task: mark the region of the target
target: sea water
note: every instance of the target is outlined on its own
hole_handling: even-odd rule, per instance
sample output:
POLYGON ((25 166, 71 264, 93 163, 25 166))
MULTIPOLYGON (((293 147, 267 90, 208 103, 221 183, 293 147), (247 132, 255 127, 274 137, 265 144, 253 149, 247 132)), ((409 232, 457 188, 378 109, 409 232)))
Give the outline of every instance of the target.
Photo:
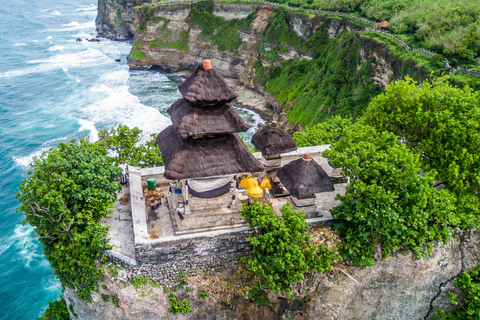
MULTIPOLYGON (((34 1, 17 0, 1 2, 0 10, 0 232, 0 319, 35 319, 43 313, 49 302, 61 296, 61 287, 43 254, 42 247, 35 237, 31 225, 22 225, 23 213, 15 214, 19 206, 15 196, 22 179, 26 177, 32 159, 60 142, 87 136, 92 141, 96 140, 99 130, 122 124, 139 127, 147 134, 157 133, 170 124, 166 109, 180 97, 176 84, 163 74, 151 71, 130 71, 126 63, 126 55, 130 52, 131 43, 110 41, 103 38, 100 43, 85 41, 96 36, 94 22, 97 12, 96 2, 89 0, 40 0, 34 1), (84 41, 77 42, 77 37, 84 41)), ((254 128, 244 136, 247 140, 261 119, 250 111, 241 110, 242 115, 254 128)))

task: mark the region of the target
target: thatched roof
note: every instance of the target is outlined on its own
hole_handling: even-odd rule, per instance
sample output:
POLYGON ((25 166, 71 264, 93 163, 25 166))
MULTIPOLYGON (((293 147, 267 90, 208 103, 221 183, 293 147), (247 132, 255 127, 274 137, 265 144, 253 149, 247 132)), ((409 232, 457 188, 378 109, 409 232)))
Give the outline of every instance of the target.
POLYGON ((263 171, 263 167, 248 150, 243 142, 237 134, 219 134, 202 138, 194 139, 182 139, 176 130, 172 125, 163 130, 157 137, 156 141, 160 148, 165 166, 165 172, 164 174, 167 179, 180 179, 197 178, 222 175, 250 172, 258 172, 263 171))
POLYGON ((304 158, 292 161, 278 170, 277 176, 285 187, 293 197, 301 197, 312 194, 331 191, 335 190, 332 182, 330 178, 317 162, 312 159, 305 159, 305 155, 304 158))
POLYGON ((214 69, 206 69, 201 63, 197 68, 183 83, 179 84, 179 89, 184 98, 193 103, 199 105, 210 105, 230 102, 238 96, 230 87, 219 73, 214 69))
POLYGON ((272 124, 267 125, 263 128, 254 134, 251 140, 252 144, 260 150, 262 154, 267 156, 290 152, 298 149, 297 148, 296 143, 289 134, 277 126, 276 122, 272 122, 272 124))
POLYGON ((173 125, 183 139, 195 135, 210 133, 230 133, 243 132, 251 128, 235 111, 232 106, 228 104, 224 104, 213 106, 195 106, 185 99, 179 99, 166 111, 170 114, 173 125))

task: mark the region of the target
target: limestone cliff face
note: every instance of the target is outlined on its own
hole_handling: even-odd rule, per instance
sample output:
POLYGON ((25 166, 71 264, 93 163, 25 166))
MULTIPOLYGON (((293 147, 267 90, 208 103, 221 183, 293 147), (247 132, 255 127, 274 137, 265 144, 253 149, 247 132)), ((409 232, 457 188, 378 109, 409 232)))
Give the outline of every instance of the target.
POLYGON ((135 6, 140 6, 149 1, 147 0, 98 0, 98 13, 96 21, 97 31, 99 35, 113 40, 124 40, 133 38, 138 24, 138 18, 140 17, 135 10, 135 6))
POLYGON ((398 320, 429 319, 434 315, 433 308, 448 310, 452 308, 444 292, 455 289, 452 280, 463 271, 469 271, 476 266, 480 257, 480 235, 473 231, 465 233, 457 230, 455 239, 445 246, 436 245, 431 256, 419 260, 398 254, 365 269, 351 268, 347 270, 357 282, 343 275, 338 280, 330 279, 323 274, 319 274, 308 280, 295 286, 296 297, 271 296, 271 305, 259 307, 252 303, 245 303, 242 298, 232 299, 232 308, 226 308, 225 303, 214 297, 198 298, 201 282, 190 279, 190 290, 177 290, 177 295, 187 295, 194 311, 186 315, 174 315, 169 312, 169 295, 160 287, 146 286, 137 290, 127 283, 132 276, 121 270, 116 278, 108 278, 100 288, 100 292, 93 294, 94 303, 86 303, 78 300, 73 289, 66 289, 65 300, 75 313, 73 319, 215 319, 298 319, 322 319, 393 319, 398 320), (101 294, 118 297, 119 305, 115 306, 111 301, 102 301, 101 294))

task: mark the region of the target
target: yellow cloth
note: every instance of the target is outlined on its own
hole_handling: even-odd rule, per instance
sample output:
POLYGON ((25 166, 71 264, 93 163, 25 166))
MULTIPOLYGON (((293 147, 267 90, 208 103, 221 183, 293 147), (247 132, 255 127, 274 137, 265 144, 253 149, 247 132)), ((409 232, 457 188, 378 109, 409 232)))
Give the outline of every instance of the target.
POLYGON ((261 197, 263 194, 263 190, 258 186, 254 186, 252 187, 247 189, 247 194, 252 197, 261 197))
POLYGON ((260 187, 264 190, 266 188, 270 189, 271 191, 271 184, 269 180, 265 177, 264 177, 260 185, 260 187))
POLYGON ((240 181, 240 186, 241 184, 244 188, 248 189, 254 186, 258 186, 258 181, 255 179, 251 177, 248 177, 240 181))

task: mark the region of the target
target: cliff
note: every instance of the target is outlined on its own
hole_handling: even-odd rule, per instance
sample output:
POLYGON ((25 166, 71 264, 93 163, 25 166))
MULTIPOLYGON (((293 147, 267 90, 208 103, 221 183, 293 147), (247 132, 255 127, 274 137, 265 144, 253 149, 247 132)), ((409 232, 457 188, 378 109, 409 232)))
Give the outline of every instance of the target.
MULTIPOLYGON (((187 4, 152 5, 148 3, 141 5, 140 0, 128 3, 124 0, 113 0, 109 2, 99 2, 99 17, 97 21, 97 29, 101 35, 114 39, 121 40, 134 33, 134 42, 127 62, 132 69, 157 69, 171 73, 188 73, 205 59, 210 59, 215 67, 224 77, 232 79, 237 84, 262 94, 269 108, 278 114, 286 112, 292 124, 314 124, 333 114, 356 116, 362 112, 372 97, 381 92, 388 83, 408 75, 421 82, 425 77, 422 67, 393 55, 385 44, 362 36, 363 28, 348 20, 297 12, 289 12, 282 8, 250 3, 223 3, 203 2, 187 4), (284 80, 291 75, 280 72, 304 62, 309 65, 304 69, 314 69, 315 64, 328 68, 336 68, 346 79, 330 79, 314 85, 317 91, 332 91, 333 100, 323 94, 315 97, 315 101, 326 101, 324 106, 305 102, 305 98, 297 100, 302 91, 297 90, 298 84, 291 88, 284 80), (337 64, 339 56, 349 64, 345 66, 337 64), (336 105, 351 105, 344 110, 336 110, 336 105), (346 55, 339 54, 338 50, 348 50, 346 55), (348 41, 350 48, 341 46, 348 41), (284 81, 277 85, 284 89, 275 88, 275 84, 284 81), (356 38, 350 42, 350 37, 356 38), (344 93, 345 88, 350 91, 344 93)), ((308 78, 322 79, 332 70, 316 70, 308 78)))
POLYGON ((236 298, 231 288, 235 286, 238 275, 205 274, 200 271, 198 276, 190 277, 184 289, 176 289, 176 295, 188 298, 194 311, 185 315, 173 315, 169 310, 170 306, 168 294, 163 288, 155 284, 131 285, 132 275, 126 267, 114 276, 112 271, 105 281, 101 283, 99 292, 93 294, 94 303, 85 303, 76 297, 74 290, 66 288, 65 299, 75 319, 265 319, 396 319, 400 320, 429 319, 434 315, 433 308, 448 310, 453 308, 444 292, 452 290, 457 293, 452 280, 462 272, 473 269, 480 258, 480 235, 474 231, 464 232, 457 230, 454 240, 444 246, 436 245, 430 256, 420 260, 414 259, 409 255, 398 254, 365 269, 349 267, 345 269, 356 281, 340 273, 333 277, 329 274, 318 274, 295 286, 296 297, 286 297, 270 294, 271 305, 259 306, 245 301, 241 296, 236 298), (211 294, 208 298, 198 298, 198 291, 206 291, 211 294), (231 296, 231 307, 226 301, 227 296, 231 296))

